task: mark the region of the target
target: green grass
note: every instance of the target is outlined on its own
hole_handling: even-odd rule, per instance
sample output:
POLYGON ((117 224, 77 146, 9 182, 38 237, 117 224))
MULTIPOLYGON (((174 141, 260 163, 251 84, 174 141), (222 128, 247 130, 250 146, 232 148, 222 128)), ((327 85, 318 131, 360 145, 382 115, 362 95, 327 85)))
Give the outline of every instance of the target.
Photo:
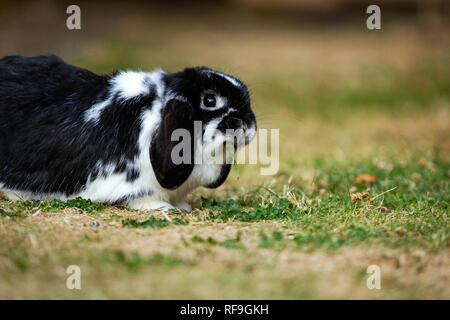
POLYGON ((43 211, 54 211, 63 210, 69 208, 78 208, 80 213, 85 213, 95 214, 103 212, 106 206, 100 203, 95 203, 88 199, 77 198, 71 200, 64 201, 52 199, 50 200, 21 201, 17 202, 17 207, 23 210, 34 211, 40 210, 43 211))
MULTIPOLYGON (((293 242, 299 248, 315 249, 319 248, 336 249, 347 245, 380 244, 395 247, 421 246, 432 248, 446 247, 450 244, 449 197, 450 165, 446 162, 436 159, 426 161, 422 159, 414 159, 406 166, 401 162, 377 163, 366 160, 355 163, 338 164, 320 159, 316 160, 317 177, 312 186, 301 181, 289 186, 285 193, 262 187, 243 194, 237 194, 235 199, 202 198, 202 207, 212 221, 221 222, 232 220, 251 222, 270 220, 281 220, 287 229, 299 231, 289 235, 290 239, 279 230, 273 230, 273 237, 262 235, 261 240, 265 247, 279 247, 284 241, 293 242), (368 185, 364 183, 358 185, 353 181, 361 172, 376 176, 376 182, 368 185), (352 201, 350 190, 353 186, 353 193, 361 192, 369 188, 372 200, 352 201)), ((284 187, 279 184, 278 189, 284 187)))
POLYGON ((104 253, 101 258, 104 263, 113 265, 117 265, 117 264, 125 266, 126 268, 135 269, 143 268, 147 266, 161 266, 171 268, 181 264, 189 264, 189 261, 185 261, 176 257, 170 256, 172 255, 155 254, 149 257, 145 257, 138 253, 127 253, 119 250, 111 253, 104 253))
POLYGON ((179 218, 172 219, 174 220, 171 222, 166 219, 158 219, 153 216, 151 216, 148 220, 142 221, 138 221, 134 219, 126 219, 122 220, 122 222, 123 226, 128 227, 134 227, 155 228, 161 228, 166 227, 172 224, 175 225, 185 225, 189 222, 179 218))
POLYGON ((8 204, 2 204, 0 207, 0 217, 2 218, 6 218, 15 219, 13 220, 20 218, 25 217, 25 216, 22 211, 14 205, 8 204))
POLYGON ((193 236, 191 240, 194 243, 198 243, 216 246, 216 245, 224 247, 228 249, 245 248, 241 242, 242 231, 238 231, 236 234, 235 238, 229 239, 222 241, 215 240, 214 238, 210 237, 206 239, 203 238, 197 235, 193 236))

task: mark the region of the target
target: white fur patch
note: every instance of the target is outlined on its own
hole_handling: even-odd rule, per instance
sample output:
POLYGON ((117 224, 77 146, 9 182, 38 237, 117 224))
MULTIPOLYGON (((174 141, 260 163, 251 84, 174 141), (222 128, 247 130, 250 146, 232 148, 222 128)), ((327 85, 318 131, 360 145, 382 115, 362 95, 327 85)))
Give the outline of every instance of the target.
POLYGON ((163 94, 163 87, 161 90, 161 78, 163 71, 158 69, 150 73, 131 71, 122 71, 112 78, 110 80, 110 86, 108 94, 108 98, 95 104, 85 112, 84 117, 85 122, 92 122, 97 125, 103 111, 109 106, 115 96, 124 100, 136 98, 141 95, 145 95, 150 93, 151 84, 156 85, 157 95, 161 97, 163 94))
POLYGON ((136 96, 148 94, 150 91, 150 77, 149 73, 132 71, 122 71, 110 80, 111 87, 110 93, 113 95, 117 94, 120 98, 125 100, 135 98, 136 96))
POLYGON ((226 79, 230 82, 235 86, 237 87, 241 87, 242 86, 237 80, 230 76, 226 74, 216 71, 210 71, 210 72, 220 76, 226 79))
POLYGON ((105 164, 98 162, 95 169, 100 171, 96 179, 92 181, 90 177, 85 189, 74 197, 80 197, 90 199, 93 201, 106 202, 110 201, 112 199, 120 199, 123 195, 130 194, 137 191, 132 184, 126 181, 126 171, 121 173, 114 173, 116 165, 111 163, 105 164))
POLYGON ((107 99, 92 106, 92 107, 85 112, 84 117, 85 122, 93 121, 96 125, 97 124, 101 115, 101 114, 106 107, 110 104, 111 100, 111 97, 107 99))
POLYGON ((170 93, 167 93, 165 98, 165 102, 167 102, 174 99, 186 103, 190 103, 186 97, 179 95, 176 94, 172 92, 168 92, 170 93))

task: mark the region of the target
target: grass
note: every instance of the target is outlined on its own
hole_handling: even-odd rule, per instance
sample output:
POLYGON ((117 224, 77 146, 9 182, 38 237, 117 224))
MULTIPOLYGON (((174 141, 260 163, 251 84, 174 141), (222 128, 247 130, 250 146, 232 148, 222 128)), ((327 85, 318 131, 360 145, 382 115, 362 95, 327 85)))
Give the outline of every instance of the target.
MULTIPOLYGON (((241 194, 237 193, 236 199, 228 199, 202 198, 202 207, 212 221, 225 222, 229 220, 249 221, 278 220, 283 221, 286 228, 294 226, 302 232, 291 235, 292 240, 299 247, 324 248, 336 249, 346 245, 381 244, 396 247, 421 246, 431 248, 448 247, 450 232, 448 216, 449 196, 449 164, 438 159, 433 162, 421 158, 407 163, 403 162, 391 163, 372 163, 369 159, 358 163, 332 164, 316 160, 317 176, 311 185, 298 180, 297 185, 278 185, 278 189, 285 190, 276 192, 268 188, 260 188, 241 194), (378 179, 375 183, 356 185, 355 180, 359 173, 369 173, 378 179), (370 198, 359 201, 351 196, 370 189, 370 198)), ((276 237, 277 242, 283 241, 283 237, 276 237)), ((264 243, 270 239, 264 235, 264 243)))
MULTIPOLYGON (((134 219, 124 219, 122 222, 123 226, 130 227, 135 227, 156 228, 161 228, 169 226, 172 223, 166 219, 158 219, 152 216, 147 220, 143 221, 138 221, 134 219)), ((174 218, 172 222, 175 225, 183 225, 189 223, 179 218, 174 218)))
POLYGON ((87 213, 94 214, 99 213, 104 211, 105 206, 100 203, 94 203, 88 199, 77 198, 72 200, 62 201, 54 199, 48 200, 24 201, 17 202, 18 207, 30 211, 35 211, 39 210, 44 211, 52 211, 63 210, 67 208, 78 208, 80 213, 87 213))
POLYGON ((65 202, 52 200, 11 202, 0 198, 0 298, 219 298, 276 299, 319 298, 450 298, 448 270, 450 251, 449 193, 450 169, 450 84, 448 41, 429 42, 423 31, 391 26, 378 35, 351 28, 322 29, 266 23, 241 25, 239 32, 219 26, 208 17, 193 21, 190 28, 168 22, 160 17, 134 12, 135 25, 120 20, 93 42, 83 40, 77 53, 64 56, 67 60, 98 72, 109 72, 113 66, 148 69, 158 66, 174 71, 187 65, 207 65, 236 74, 249 84, 260 128, 280 128, 280 169, 275 176, 260 176, 259 165, 239 165, 230 175, 225 185, 216 190, 198 189, 189 199, 195 209, 190 214, 175 210, 167 213, 129 210, 122 206, 106 206, 82 198, 65 202), (65 289, 66 268, 74 263, 82 269, 82 291, 65 289), (368 290, 366 268, 372 264, 380 265, 382 275, 382 290, 368 290), (201 27, 208 21, 210 28, 201 27))
MULTIPOLYGON (((174 211, 167 214, 131 211, 121 207, 94 207, 87 201, 0 202, 2 215, 0 229, 6 237, 1 238, 0 254, 1 270, 21 283, 20 279, 40 277, 39 273, 64 265, 79 264, 86 270, 96 289, 88 287, 80 297, 180 297, 167 287, 158 296, 141 289, 141 293, 116 291, 115 286, 123 286, 123 279, 143 278, 151 282, 156 277, 169 278, 174 272, 186 274, 192 283, 180 278, 186 294, 191 297, 207 297, 195 291, 196 286, 210 286, 212 280, 242 297, 247 297, 233 280, 239 279, 250 286, 258 297, 275 297, 261 290, 256 283, 263 283, 284 298, 330 297, 322 291, 317 271, 310 264, 317 259, 317 263, 325 265, 332 263, 337 270, 329 273, 327 279, 337 272, 349 281, 348 285, 362 297, 379 297, 363 290, 365 268, 374 261, 385 265, 389 286, 381 297, 419 298, 429 294, 433 297, 446 297, 446 282, 438 283, 434 279, 444 277, 450 241, 450 232, 448 216, 448 184, 449 164, 436 158, 419 158, 406 162, 370 163, 369 159, 356 163, 339 164, 316 159, 316 174, 311 182, 293 178, 288 184, 282 175, 273 186, 259 187, 243 192, 231 187, 221 194, 212 193, 199 196, 200 207, 190 214, 174 211), (376 176, 376 182, 356 184, 355 179, 361 171, 376 176), (206 272, 210 278, 206 281, 188 272, 186 268, 206 272), (97 277, 110 280, 116 273, 120 274, 113 285, 93 280, 97 277), (293 281, 302 281, 299 287, 287 287, 285 275, 293 281), (418 286, 422 293, 412 296, 406 291, 412 286, 418 286), (100 227, 92 229, 90 221, 94 218, 100 222, 100 227), (250 279, 243 280, 243 274, 250 274, 250 279), (363 193, 369 196, 360 198, 354 196, 363 193), (68 218, 71 223, 59 225, 68 218), (350 270, 340 270, 348 265, 350 270), (52 239, 59 239, 56 245, 52 239)), ((56 293, 65 297, 79 297, 57 289, 57 282, 44 295, 26 287, 20 287, 26 295, 16 292, 19 297, 53 297, 56 293)), ((56 274, 45 281, 56 282, 65 276, 56 274)), ((333 297, 345 297, 350 291, 334 292, 333 297)), ((221 297, 234 297, 222 292, 221 297)), ((3 286, 10 281, 3 277, 3 286)))

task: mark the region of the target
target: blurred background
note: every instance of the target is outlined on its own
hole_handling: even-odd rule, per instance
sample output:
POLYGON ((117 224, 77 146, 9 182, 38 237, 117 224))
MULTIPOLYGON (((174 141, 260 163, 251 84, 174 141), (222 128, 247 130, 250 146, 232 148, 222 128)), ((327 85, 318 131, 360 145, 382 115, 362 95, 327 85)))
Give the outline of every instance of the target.
MULTIPOLYGON (((108 207, 101 215, 81 214, 74 208, 62 211, 27 213, 24 220, 0 220, 0 297, 83 298, 287 298, 448 298, 449 279, 448 268, 448 185, 450 170, 450 50, 449 1, 415 0, 276 0, 172 1, 164 4, 154 1, 0 1, 0 56, 56 54, 68 62, 102 74, 118 69, 138 69, 150 71, 155 68, 177 71, 187 66, 204 65, 233 74, 249 86, 259 128, 280 129, 280 169, 276 176, 260 176, 258 166, 240 165, 240 179, 232 172, 223 187, 210 191, 220 199, 238 199, 244 195, 243 205, 266 205, 278 196, 257 191, 261 185, 286 195, 287 185, 294 188, 303 210, 309 210, 298 220, 264 220, 253 223, 237 219, 218 221, 205 211, 184 216, 191 224, 164 228, 130 228, 122 226, 121 218, 130 217, 145 220, 157 213, 134 212, 108 207), (375 199, 385 206, 369 210, 352 202, 351 193, 367 189, 367 185, 356 182, 360 174, 373 174, 372 195, 386 195, 375 199), (76 263, 83 266, 83 289, 78 293, 65 288, 66 275, 64 266, 76 263), (375 263, 383 266, 383 290, 366 290, 366 266, 375 263), (73 3, 81 7, 81 30, 68 30, 66 8, 73 3), (366 9, 372 3, 381 7, 381 30, 368 30, 366 9), (320 250, 342 245, 347 247, 335 254, 320 250), (217 241, 238 246, 243 245, 244 249, 230 250, 217 241), (100 220, 101 227, 92 229, 92 219, 100 220)), ((221 201, 222 212, 251 212, 221 201)), ((191 200, 199 208, 203 190, 197 190, 191 200)), ((3 208, 9 208, 11 203, 3 201, 3 208)))
POLYGON ((366 26, 366 9, 373 1, 343 0, 263 0, 173 1, 165 3, 154 1, 76 1, 81 9, 81 30, 68 30, 66 26, 66 7, 74 2, 48 1, 2 1, 0 13, 0 55, 19 55, 57 54, 70 63, 101 73, 108 73, 120 68, 151 70, 157 67, 172 71, 195 65, 204 65, 230 73, 242 79, 250 88, 260 128, 280 128, 282 170, 291 172, 312 159, 311 155, 325 155, 337 160, 370 155, 404 154, 449 149, 450 49, 448 16, 449 2, 436 0, 385 0, 376 2, 381 8, 381 30, 368 30, 366 26))

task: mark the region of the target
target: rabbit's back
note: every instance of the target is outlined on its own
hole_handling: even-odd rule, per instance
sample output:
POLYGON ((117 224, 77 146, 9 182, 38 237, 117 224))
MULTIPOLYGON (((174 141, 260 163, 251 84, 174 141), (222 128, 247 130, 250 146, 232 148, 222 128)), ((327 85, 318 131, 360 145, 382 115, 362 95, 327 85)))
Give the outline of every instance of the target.
POLYGON ((99 93, 103 92, 107 84, 107 78, 93 73, 89 71, 69 65, 56 56, 43 56, 27 58, 16 56, 11 56, 0 59, 0 127, 14 129, 7 133, 10 140, 14 132, 23 134, 37 126, 44 130, 54 128, 63 122, 71 119, 75 120, 99 98, 99 93))
MULTIPOLYGON (((30 114, 42 112, 44 108, 50 109, 56 105, 60 106, 70 101, 70 95, 73 101, 77 101, 77 108, 88 108, 93 99, 95 99, 101 89, 107 84, 107 77, 97 75, 87 70, 72 66, 55 56, 43 56, 26 58, 19 56, 11 56, 0 59, 0 111, 5 112, 12 111, 11 108, 19 109, 23 112, 32 113, 30 114)), ((57 111, 63 111, 60 107, 57 111)))

